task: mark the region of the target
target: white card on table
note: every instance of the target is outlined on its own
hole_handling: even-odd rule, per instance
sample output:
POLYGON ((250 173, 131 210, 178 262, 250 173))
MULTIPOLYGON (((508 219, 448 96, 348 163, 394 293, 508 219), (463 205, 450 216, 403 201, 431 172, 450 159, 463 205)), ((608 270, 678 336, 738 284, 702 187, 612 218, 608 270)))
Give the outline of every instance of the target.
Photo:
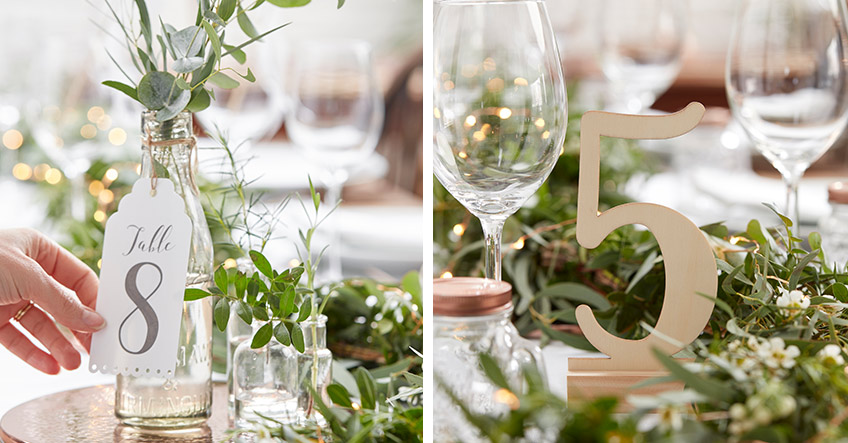
POLYGON ((96 310, 107 320, 105 328, 93 334, 89 367, 90 372, 97 372, 141 376, 171 376, 175 371, 184 294, 189 256, 192 225, 184 207, 184 201, 174 192, 174 185, 170 180, 160 179, 155 182, 155 193, 151 191, 151 179, 139 179, 133 186, 132 192, 124 197, 119 204, 118 211, 108 219, 106 224, 96 310))

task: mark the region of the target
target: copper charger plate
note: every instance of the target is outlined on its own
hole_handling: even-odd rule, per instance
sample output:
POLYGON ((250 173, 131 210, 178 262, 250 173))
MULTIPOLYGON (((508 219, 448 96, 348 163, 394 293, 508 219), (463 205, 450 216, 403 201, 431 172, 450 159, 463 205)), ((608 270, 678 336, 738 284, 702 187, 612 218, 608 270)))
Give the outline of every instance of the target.
POLYGON ((212 414, 205 426, 179 431, 148 431, 121 425, 114 415, 114 385, 101 385, 55 393, 26 402, 11 409, 0 420, 0 441, 7 443, 53 443, 160 442, 186 443, 217 442, 224 440, 228 429, 227 406, 227 389, 225 383, 213 383, 213 393, 212 414))

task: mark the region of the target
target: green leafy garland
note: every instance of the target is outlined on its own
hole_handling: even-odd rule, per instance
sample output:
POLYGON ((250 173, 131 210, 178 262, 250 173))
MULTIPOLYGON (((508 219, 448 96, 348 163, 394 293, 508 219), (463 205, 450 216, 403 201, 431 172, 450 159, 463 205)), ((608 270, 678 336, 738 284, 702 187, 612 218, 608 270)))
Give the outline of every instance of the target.
MULTIPOLYGON (((653 396, 630 396, 627 401, 637 409, 632 414, 614 414, 618 399, 605 399, 566 405, 564 401, 544 388, 533 371, 526 373, 527 392, 512 386, 500 386, 513 391, 518 399, 506 417, 477 416, 465 405, 461 405, 470 423, 493 442, 515 441, 529 435, 541 435, 543 441, 607 442, 615 437, 622 441, 695 441, 702 442, 747 441, 785 442, 794 441, 843 441, 848 435, 848 377, 845 365, 848 324, 848 273, 830 268, 821 249, 821 237, 813 232, 807 239, 811 250, 805 249, 791 231, 791 222, 783 216, 784 227, 766 231, 757 220, 751 221, 746 231, 732 236, 722 224, 711 225, 704 230, 714 247, 720 275, 716 306, 705 333, 683 353, 696 357, 696 363, 684 364, 659 353, 654 354, 670 373, 671 379, 685 382, 686 389, 653 396), (656 414, 656 424, 647 431, 639 431, 636 424, 648 414, 656 414)), ((650 240, 641 243, 623 242, 621 248, 657 250, 650 240)), ((495 365, 484 365, 494 383, 504 379, 495 365)), ((663 279, 661 269, 648 271, 663 279)), ((609 311, 624 310, 610 303, 609 311)), ((645 278, 637 273, 628 282, 645 278)), ((611 244, 607 251, 621 251, 611 244)))

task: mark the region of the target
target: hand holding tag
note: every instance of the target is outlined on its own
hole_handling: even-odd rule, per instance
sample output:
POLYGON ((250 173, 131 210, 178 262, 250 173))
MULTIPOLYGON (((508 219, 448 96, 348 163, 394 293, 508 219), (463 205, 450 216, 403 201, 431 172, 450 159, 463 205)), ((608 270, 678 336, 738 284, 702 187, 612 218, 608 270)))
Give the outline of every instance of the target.
POLYGON ((175 193, 173 183, 168 180, 156 181, 155 193, 150 180, 140 179, 134 184, 132 192, 121 201, 118 212, 107 221, 98 296, 97 311, 107 319, 107 328, 93 336, 89 370, 140 376, 173 375, 176 364, 180 324, 192 229, 191 221, 185 213, 183 200, 175 193))

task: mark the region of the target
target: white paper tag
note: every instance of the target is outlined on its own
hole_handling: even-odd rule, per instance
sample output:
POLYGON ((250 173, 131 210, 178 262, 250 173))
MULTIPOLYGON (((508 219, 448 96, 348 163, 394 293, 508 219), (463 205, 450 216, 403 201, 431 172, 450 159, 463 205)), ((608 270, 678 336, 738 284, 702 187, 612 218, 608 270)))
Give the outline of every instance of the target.
POLYGON ((185 212, 183 200, 174 192, 174 184, 169 180, 157 180, 155 193, 151 193, 151 179, 139 179, 133 186, 132 192, 124 197, 119 204, 118 211, 106 222, 99 287, 96 309, 106 320, 106 327, 93 334, 89 368, 90 372, 98 372, 139 376, 172 376, 176 367, 179 336, 192 229, 191 220, 185 212))

